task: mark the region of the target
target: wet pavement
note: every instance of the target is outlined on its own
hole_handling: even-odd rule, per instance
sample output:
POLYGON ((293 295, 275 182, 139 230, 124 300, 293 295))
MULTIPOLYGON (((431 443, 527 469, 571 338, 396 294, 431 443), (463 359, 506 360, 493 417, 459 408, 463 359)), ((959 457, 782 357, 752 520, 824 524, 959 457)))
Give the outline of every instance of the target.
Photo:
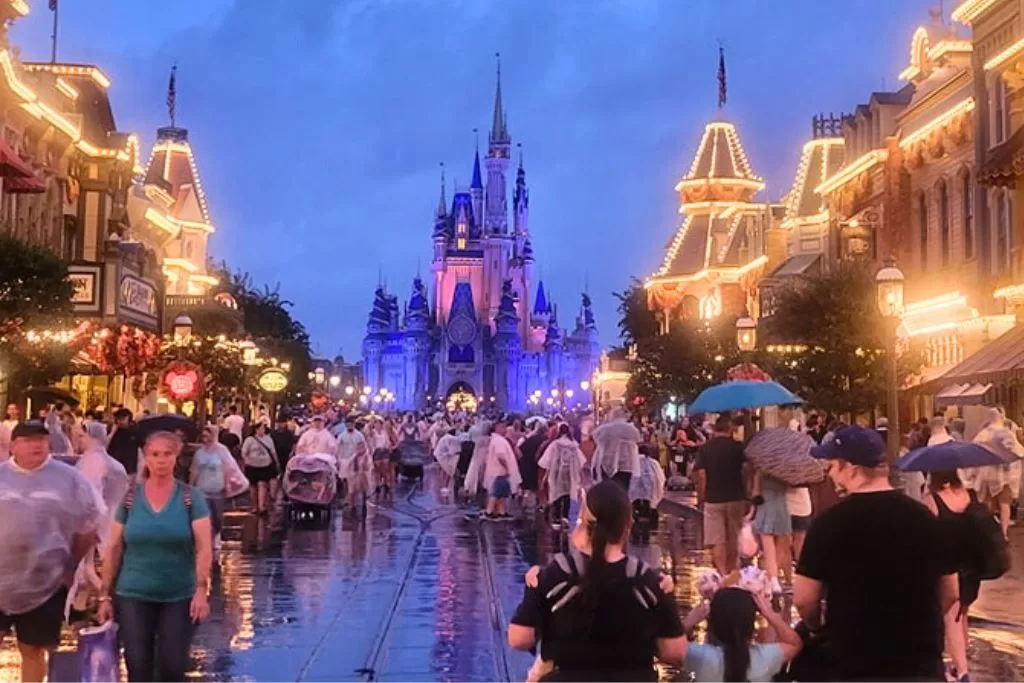
MULTIPOLYGON (((440 681, 524 680, 533 657, 507 648, 503 631, 523 593, 522 576, 531 564, 544 562, 565 543, 565 538, 534 522, 484 523, 464 518, 462 511, 440 497, 429 470, 427 486, 403 489, 394 505, 369 510, 366 519, 353 519, 338 512, 320 528, 285 523, 282 518, 263 522, 242 513, 232 517, 211 599, 211 618, 198 629, 194 639, 192 680, 235 681, 253 680, 440 681)), ((696 602, 696 577, 710 560, 701 548, 700 518, 681 505, 662 517, 659 531, 633 545, 632 552, 675 578, 677 600, 684 610, 696 602)), ((1024 630, 1010 624, 986 621, 972 628, 973 680, 1024 680, 1024 630)), ((17 656, 10 638, 0 650, 0 681, 18 680, 17 656)), ((70 635, 55 660, 69 661, 75 657, 70 635)), ((662 679, 679 678, 679 671, 663 668, 662 679)))

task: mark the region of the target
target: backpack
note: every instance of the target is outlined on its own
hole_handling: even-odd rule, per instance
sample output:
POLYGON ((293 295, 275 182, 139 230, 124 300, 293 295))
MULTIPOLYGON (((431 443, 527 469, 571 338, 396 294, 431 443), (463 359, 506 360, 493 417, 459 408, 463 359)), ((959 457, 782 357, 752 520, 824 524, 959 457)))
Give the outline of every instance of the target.
MULTIPOLYGON (((134 478, 133 478, 124 499, 122 503, 125 511, 125 521, 127 524, 127 519, 131 512, 134 500, 137 484, 134 478)), ((192 495, 190 486, 184 486, 183 495, 185 507, 190 520, 192 517, 192 495)), ((183 486, 179 481, 175 484, 180 487, 183 486)))
MULTIPOLYGON (((588 563, 587 558, 576 549, 568 553, 558 553, 552 558, 555 563, 569 578, 553 587, 545 597, 549 600, 554 600, 550 610, 552 614, 565 606, 582 591, 582 579, 588 563)), ((660 596, 654 592, 643 578, 650 569, 643 561, 631 556, 627 556, 625 572, 627 579, 633 583, 633 593, 640 605, 649 611, 657 606, 660 596)))
POLYGON ((981 580, 992 580, 1000 578, 1011 568, 1011 557, 1008 542, 1004 536, 1000 525, 987 506, 979 502, 972 490, 971 502, 963 512, 966 536, 971 548, 973 557, 969 558, 965 573, 981 580))

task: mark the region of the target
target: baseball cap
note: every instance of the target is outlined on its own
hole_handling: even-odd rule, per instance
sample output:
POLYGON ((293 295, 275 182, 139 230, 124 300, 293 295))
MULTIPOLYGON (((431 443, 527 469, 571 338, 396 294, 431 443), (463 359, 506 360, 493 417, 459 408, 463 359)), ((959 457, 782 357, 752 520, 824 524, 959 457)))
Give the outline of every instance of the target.
POLYGON ((12 431, 11 436, 12 440, 24 437, 49 436, 49 432, 42 422, 37 420, 31 421, 24 421, 17 424, 12 431))
POLYGON ((867 467, 876 467, 884 463, 886 459, 886 445, 881 436, 875 431, 858 425, 854 425, 838 430, 831 441, 811 448, 811 456, 818 459, 832 460, 841 459, 858 466, 867 467))

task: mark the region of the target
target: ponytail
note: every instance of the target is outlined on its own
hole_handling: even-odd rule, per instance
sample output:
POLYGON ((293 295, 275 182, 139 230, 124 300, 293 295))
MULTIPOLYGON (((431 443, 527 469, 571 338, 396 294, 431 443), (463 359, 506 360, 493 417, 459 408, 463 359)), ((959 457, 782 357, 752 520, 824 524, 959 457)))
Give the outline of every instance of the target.
POLYGON ((614 480, 607 480, 592 487, 586 494, 587 521, 586 530, 591 547, 589 563, 581 581, 581 596, 591 617, 596 616, 596 608, 603 594, 608 571, 608 564, 605 556, 608 546, 624 542, 632 516, 632 511, 628 496, 623 488, 614 480))
POLYGON ((743 682, 748 680, 748 673, 750 662, 749 640, 744 640, 739 642, 735 641, 727 643, 721 643, 724 661, 724 671, 723 682, 743 682))

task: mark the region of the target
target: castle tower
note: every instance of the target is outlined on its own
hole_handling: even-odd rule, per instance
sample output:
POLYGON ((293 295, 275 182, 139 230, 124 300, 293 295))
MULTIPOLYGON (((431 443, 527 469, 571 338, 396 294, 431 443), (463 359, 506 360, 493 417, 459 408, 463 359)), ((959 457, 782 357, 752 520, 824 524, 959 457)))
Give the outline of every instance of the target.
POLYGON ((563 370, 563 351, 564 341, 557 320, 557 313, 554 308, 550 308, 550 319, 545 333, 544 348, 546 360, 546 369, 545 394, 558 387, 560 379, 564 379, 563 370))
POLYGON ((382 386, 384 381, 382 359, 391 325, 389 299, 382 285, 378 285, 375 293, 374 300, 367 324, 366 333, 362 346, 362 359, 363 385, 375 389, 382 386))
POLYGON ((472 199, 474 216, 483 216, 484 188, 482 178, 479 151, 479 146, 477 145, 474 156, 474 160, 472 172, 472 178, 470 188, 470 194, 472 199))
POLYGON ((525 405, 525 390, 520 381, 520 367, 522 347, 519 331, 520 318, 516 310, 512 281, 507 279, 503 284, 501 301, 495 321, 494 353, 495 357, 494 394, 497 398, 497 407, 504 411, 520 411, 525 405))
POLYGON ((520 147, 519 161, 513 198, 513 228, 517 241, 517 245, 522 249, 522 242, 528 233, 529 193, 525 177, 522 148, 520 147))
POLYGON ((430 315, 427 290, 421 278, 417 275, 414 279, 411 296, 408 303, 405 318, 405 330, 402 336, 402 348, 405 361, 404 384, 399 396, 398 407, 404 410, 414 410, 423 407, 428 390, 429 378, 429 354, 430 344, 429 331, 430 315))

